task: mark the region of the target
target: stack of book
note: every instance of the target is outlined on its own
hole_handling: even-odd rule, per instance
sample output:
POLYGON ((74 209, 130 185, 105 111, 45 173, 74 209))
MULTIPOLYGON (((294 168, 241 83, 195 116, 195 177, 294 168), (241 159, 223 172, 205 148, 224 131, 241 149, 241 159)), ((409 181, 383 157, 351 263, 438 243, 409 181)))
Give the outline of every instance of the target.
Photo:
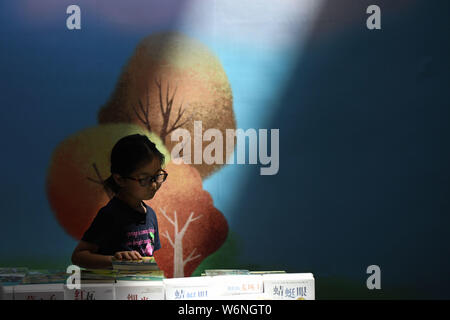
POLYGON ((257 275, 274 274, 286 274, 286 271, 250 271, 250 274, 253 275, 257 275))
POLYGON ((22 283, 23 279, 24 279, 28 272, 28 270, 29 269, 20 267, 21 268, 12 268, 6 267, 8 268, 0 268, 0 283, 5 286, 8 285, 14 285, 22 283))
POLYGON ((205 298, 210 299, 218 298, 226 300, 230 299, 234 300, 235 299, 270 299, 270 297, 264 293, 264 289, 263 276, 268 275, 281 275, 287 273, 284 271, 252 271, 241 269, 209 269, 202 273, 203 278, 210 277, 210 282, 208 296, 205 298))
POLYGON ((29 270, 23 279, 21 284, 45 284, 64 283, 66 282, 68 275, 65 270, 53 270, 42 269, 38 270, 29 270))
POLYGON ((117 273, 116 280, 138 281, 147 281, 160 280, 164 279, 164 273, 162 270, 144 271, 128 271, 122 270, 117 273))
POLYGON ((255 275, 274 274, 284 274, 287 272, 282 270, 278 271, 251 271, 243 269, 208 269, 201 273, 201 276, 212 276, 233 275, 255 275))
POLYGON ((142 259, 136 260, 120 260, 113 258, 112 263, 113 270, 119 270, 146 271, 156 271, 160 270, 158 266, 154 257, 142 257, 142 259))
POLYGON ((250 271, 249 270, 239 269, 208 269, 203 273, 200 275, 205 276, 213 276, 232 275, 249 275, 250 273, 250 271))
POLYGON ((81 268, 81 284, 87 284, 115 283, 119 280, 142 281, 162 280, 164 277, 163 271, 159 269, 154 257, 144 257, 140 260, 118 260, 113 258, 111 269, 95 269, 81 268))
POLYGON ((113 259, 112 266, 113 270, 117 272, 116 276, 116 280, 145 281, 160 280, 164 279, 164 272, 160 270, 154 258, 155 257, 144 257, 139 260, 121 260, 113 259))
POLYGON ((115 283, 115 278, 117 274, 117 270, 105 269, 89 269, 81 268, 81 284, 88 284, 95 283, 93 284, 108 283, 115 283))

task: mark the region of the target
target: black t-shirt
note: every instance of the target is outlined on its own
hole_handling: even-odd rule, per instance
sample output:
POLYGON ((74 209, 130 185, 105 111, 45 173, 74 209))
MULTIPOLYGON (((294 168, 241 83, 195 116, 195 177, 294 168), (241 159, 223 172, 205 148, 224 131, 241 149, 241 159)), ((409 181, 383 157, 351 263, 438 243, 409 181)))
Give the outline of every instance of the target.
POLYGON ((105 255, 113 255, 119 251, 137 251, 143 256, 153 256, 153 252, 161 248, 156 214, 151 207, 142 202, 146 209, 146 213, 142 213, 132 208, 122 200, 115 196, 108 203, 108 204, 100 209, 87 231, 83 235, 82 240, 91 243, 98 245, 99 249, 97 253, 105 255))

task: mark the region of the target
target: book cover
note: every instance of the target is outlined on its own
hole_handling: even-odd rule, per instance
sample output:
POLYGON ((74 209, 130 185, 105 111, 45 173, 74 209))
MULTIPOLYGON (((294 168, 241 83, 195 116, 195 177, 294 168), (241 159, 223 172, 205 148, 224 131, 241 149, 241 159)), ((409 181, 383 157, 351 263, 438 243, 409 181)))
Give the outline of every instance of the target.
POLYGON ((117 273, 116 280, 141 281, 160 281, 164 279, 165 279, 163 270, 155 270, 133 271, 121 270, 117 273))
POLYGON ((61 283, 65 283, 69 275, 63 270, 56 270, 41 269, 37 270, 29 270, 23 279, 21 284, 48 284, 61 283))
POLYGON ((112 262, 113 270, 138 270, 136 271, 143 270, 148 270, 155 271, 160 270, 158 266, 154 257, 143 257, 142 259, 138 260, 120 260, 113 258, 112 262))
POLYGON ((28 273, 28 269, 27 268, 17 267, 8 267, 4 268, 0 268, 0 282, 4 285, 14 285, 22 283, 23 279, 26 275, 28 273))
POLYGON ((209 269, 204 272, 206 276, 210 276, 229 275, 250 275, 249 270, 237 269, 209 269))

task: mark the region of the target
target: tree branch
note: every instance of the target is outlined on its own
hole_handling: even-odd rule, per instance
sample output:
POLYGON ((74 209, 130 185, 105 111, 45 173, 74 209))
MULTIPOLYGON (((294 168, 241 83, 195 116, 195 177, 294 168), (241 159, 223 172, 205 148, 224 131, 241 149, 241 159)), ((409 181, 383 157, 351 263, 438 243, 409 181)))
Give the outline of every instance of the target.
POLYGON ((170 134, 173 131, 183 126, 187 123, 193 118, 195 114, 195 109, 188 118, 183 122, 178 125, 176 125, 179 120, 180 120, 186 109, 183 109, 183 111, 181 111, 181 104, 180 106, 179 113, 177 118, 170 129, 167 131, 166 135, 170 134))
POLYGON ((147 111, 146 116, 147 114, 147 120, 148 118, 150 103, 150 97, 149 90, 149 86, 146 86, 147 100, 147 111))
POLYGON ((199 219, 199 218, 203 216, 201 215, 194 218, 192 218, 192 217, 194 213, 195 212, 191 212, 191 213, 188 219, 184 225, 183 228, 180 233, 181 235, 181 237, 183 237, 185 232, 187 229, 190 223, 194 221, 199 219))
POLYGON ((161 235, 165 237, 166 237, 173 248, 174 248, 174 243, 172 239, 171 239, 167 230, 166 230, 164 234, 161 235))
POLYGON ((146 91, 147 93, 147 97, 146 95, 147 101, 145 108, 144 109, 144 104, 143 106, 142 102, 140 98, 138 101, 139 108, 142 113, 143 117, 141 117, 138 111, 134 105, 133 106, 133 110, 138 119, 143 123, 150 132, 152 132, 151 128, 151 124, 150 124, 148 115, 149 115, 150 100, 148 87, 147 87, 146 91))
POLYGON ((182 102, 180 105, 180 108, 179 108, 177 117, 174 122, 172 126, 175 126, 177 123, 181 118, 184 113, 185 109, 182 109, 182 102))
MULTIPOLYGON (((147 125, 147 121, 146 121, 142 118, 141 117, 136 109, 134 105, 133 104, 133 109, 136 115, 141 122, 147 125)), ((142 104, 140 100, 138 101, 140 102, 138 102, 141 107, 141 111, 142 109, 142 104)))
POLYGON ((144 107, 140 99, 139 100, 139 105, 142 112, 145 118, 148 120, 148 105, 146 105, 146 109, 144 109, 144 107))
POLYGON ((160 107, 160 108, 163 118, 164 118, 165 111, 164 110, 163 105, 162 94, 161 81, 158 82, 157 78, 156 80, 155 78, 155 82, 159 90, 158 89, 159 93, 160 107))
POLYGON ((178 222, 177 215, 176 211, 174 211, 174 215, 175 227, 175 235, 178 235, 178 222))
POLYGON ((199 254, 193 257, 192 257, 196 250, 196 248, 194 248, 194 249, 190 254, 183 262, 183 269, 184 267, 188 262, 198 258, 202 255, 199 254))
MULTIPOLYGON (((169 117, 172 109, 172 108, 175 95, 177 91, 177 86, 176 86, 173 94, 171 99, 169 100, 167 100, 168 111, 169 117)), ((167 98, 169 93, 169 89, 168 90, 167 93, 167 98)), ((169 86, 167 87, 169 88, 169 86)))
POLYGON ((173 225, 175 225, 175 222, 171 219, 169 218, 165 211, 166 210, 164 210, 161 208, 159 208, 165 218, 173 225))

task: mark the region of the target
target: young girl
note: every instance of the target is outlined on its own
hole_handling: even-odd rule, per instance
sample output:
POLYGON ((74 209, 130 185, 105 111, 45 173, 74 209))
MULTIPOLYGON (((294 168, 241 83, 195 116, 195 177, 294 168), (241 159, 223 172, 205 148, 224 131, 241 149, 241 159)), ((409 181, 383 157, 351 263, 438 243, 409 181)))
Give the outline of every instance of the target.
POLYGON ((136 260, 144 256, 153 256, 153 252, 161 248, 156 215, 152 208, 146 205, 142 200, 152 199, 168 175, 162 168, 164 161, 164 156, 148 138, 144 135, 135 134, 124 137, 117 142, 111 151, 111 175, 105 182, 105 187, 112 191, 114 196, 106 205, 100 209, 93 221, 72 254, 72 263, 85 268, 110 268, 112 264, 112 258, 132 260, 136 260))

